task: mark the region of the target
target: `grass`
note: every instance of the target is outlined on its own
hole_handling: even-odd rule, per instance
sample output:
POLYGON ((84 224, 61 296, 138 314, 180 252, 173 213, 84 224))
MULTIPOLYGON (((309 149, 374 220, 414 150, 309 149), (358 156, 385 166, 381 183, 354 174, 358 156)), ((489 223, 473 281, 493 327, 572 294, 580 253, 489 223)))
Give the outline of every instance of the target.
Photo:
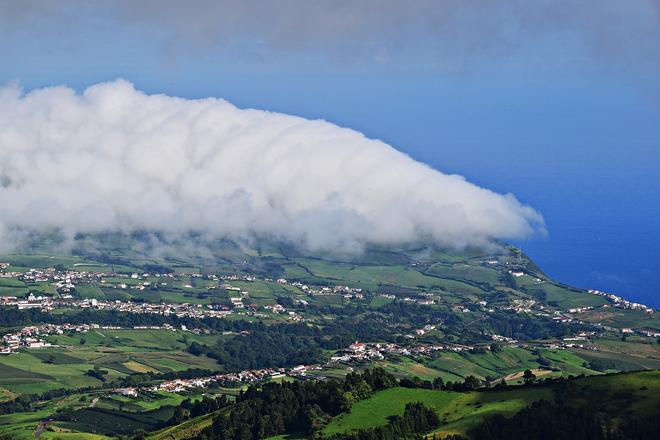
POLYGON ((549 349, 539 349, 534 352, 528 349, 513 347, 504 347, 501 352, 493 353, 489 351, 485 353, 465 353, 443 352, 439 353, 434 357, 424 361, 424 365, 440 372, 439 376, 446 380, 461 380, 471 374, 483 380, 487 377, 498 378, 527 369, 538 369, 543 365, 538 362, 539 357, 550 361, 550 366, 560 371, 552 374, 565 376, 585 374, 590 375, 599 373, 586 367, 587 360, 581 354, 587 350, 577 353, 569 350, 549 349))
POLYGON ((648 358, 640 356, 623 353, 586 350, 580 349, 574 349, 571 351, 587 362, 597 359, 597 360, 606 361, 614 365, 617 370, 624 371, 631 371, 643 369, 656 369, 660 368, 660 359, 648 358))
POLYGON ((73 268, 75 263, 81 263, 84 261, 77 257, 65 256, 35 255, 23 255, 14 254, 10 255, 6 255, 0 256, 0 261, 8 262, 12 266, 28 268, 46 268, 61 264, 68 268, 73 268))
POLYGON ((164 330, 123 329, 121 330, 105 330, 91 331, 84 334, 79 333, 51 336, 48 338, 52 343, 67 346, 79 346, 81 338, 84 338, 86 346, 103 345, 109 347, 151 350, 184 350, 190 342, 195 341, 210 344, 214 343, 220 336, 216 335, 208 336, 203 336, 197 335, 187 332, 164 330))
POLYGON ((23 297, 27 296, 29 292, 28 288, 24 286, 25 287, 0 287, 0 296, 6 296, 23 297))
MULTIPOLYGON (((73 395, 64 398, 58 399, 39 405, 35 411, 31 412, 24 412, 8 414, 0 416, 0 436, 4 435, 12 439, 34 439, 34 432, 41 421, 52 416, 56 411, 67 408, 85 406, 89 404, 87 402, 83 403, 79 402, 80 395, 73 395)), ((107 438, 102 436, 96 436, 92 434, 71 432, 68 430, 62 430, 50 423, 48 428, 42 432, 41 438, 58 439, 96 439, 107 438)))
POLYGON ((495 353, 487 352, 482 354, 466 353, 443 352, 438 354, 435 358, 427 362, 427 365, 436 369, 454 376, 455 377, 442 377, 446 380, 456 380, 456 377, 463 378, 469 375, 473 375, 483 379, 488 376, 497 377, 528 368, 536 368, 540 365, 533 360, 537 357, 525 349, 505 347, 501 353, 495 353))
POLYGON ((433 290, 454 291, 472 295, 480 295, 486 293, 477 287, 459 281, 449 280, 423 274, 417 270, 408 266, 400 265, 363 265, 306 258, 294 259, 309 275, 303 279, 311 277, 334 280, 356 287, 361 287, 373 291, 378 290, 380 286, 389 285, 422 290, 433 290))
POLYGON ((57 388, 72 388, 98 386, 101 382, 85 373, 97 365, 108 371, 107 378, 109 380, 131 374, 151 371, 162 372, 179 371, 191 368, 203 368, 216 371, 220 367, 215 360, 204 356, 196 357, 184 351, 186 344, 182 337, 213 345, 218 338, 232 336, 200 336, 188 333, 159 330, 99 330, 81 334, 49 336, 48 340, 67 347, 61 348, 27 349, 0 358, 0 387, 13 393, 38 393, 57 388), (85 344, 80 344, 81 338, 85 339, 85 344))
POLYGON ((34 350, 30 352, 31 355, 39 359, 43 362, 55 364, 75 364, 83 362, 83 359, 71 355, 66 353, 61 350, 41 349, 38 351, 34 350))
POLYGON ((443 278, 481 284, 492 285, 499 283, 500 275, 497 270, 475 265, 465 264, 456 264, 450 265, 443 263, 437 263, 430 266, 425 272, 426 274, 438 277, 443 278))
POLYGON ((447 392, 441 392, 429 390, 401 388, 392 388, 377 393, 370 398, 356 403, 350 413, 344 414, 337 417, 325 428, 324 433, 329 434, 339 433, 386 424, 391 416, 403 414, 405 405, 410 402, 422 402, 440 412, 453 401, 461 397, 461 393, 447 392))
POLYGON ((317 295, 313 297, 313 302, 319 305, 343 305, 343 295, 327 294, 329 295, 317 295))
POLYGON ((48 380, 52 379, 50 376, 21 369, 8 365, 0 364, 0 384, 22 383, 25 380, 29 381, 32 380, 48 380))
MULTIPOLYGON (((553 384, 533 387, 513 387, 502 389, 462 393, 421 389, 393 388, 378 392, 368 399, 356 403, 350 413, 345 413, 334 418, 324 430, 325 435, 367 428, 386 424, 391 417, 403 414, 406 403, 421 402, 436 410, 443 423, 436 432, 442 435, 457 434, 465 435, 467 431, 488 417, 497 414, 510 416, 535 401, 542 399, 551 400, 555 398, 553 384)), ((575 380, 572 383, 576 391, 567 397, 576 404, 588 404, 592 401, 596 401, 603 405, 602 410, 615 419, 625 418, 627 414, 652 415, 657 413, 657 409, 660 405, 660 370, 648 371, 602 376, 593 376, 575 380)))
POLYGON ((154 368, 138 362, 131 360, 130 361, 124 362, 122 365, 129 369, 131 371, 139 373, 144 373, 153 372, 154 368))
POLYGON ((429 357, 423 357, 413 360, 407 357, 392 357, 378 364, 396 376, 415 376, 425 380, 431 380, 439 376, 445 381, 461 381, 470 374, 483 380, 487 378, 497 379, 529 369, 533 370, 541 368, 544 364, 539 363, 540 358, 549 361, 549 367, 556 369, 549 376, 592 375, 601 373, 588 367, 589 360, 594 356, 619 362, 622 370, 627 371, 651 368, 660 368, 659 359, 651 359, 630 356, 620 353, 595 352, 590 350, 530 349, 511 347, 504 347, 501 352, 495 353, 488 351, 484 353, 466 352, 462 353, 450 352, 439 352, 429 357))
POLYGON ((104 292, 98 285, 94 284, 78 284, 75 289, 76 294, 82 298, 101 299, 106 299, 106 296, 104 292))
POLYGON ((448 375, 444 372, 421 364, 406 357, 401 357, 393 361, 386 361, 381 363, 381 365, 384 369, 398 377, 407 376, 407 377, 414 376, 424 380, 432 380, 437 377, 441 377, 445 380, 459 380, 461 376, 455 375, 448 375))
POLYGON ((140 429, 150 430, 154 428, 171 417, 173 411, 173 407, 165 406, 155 410, 138 413, 131 413, 108 409, 100 408, 86 408, 74 411, 72 414, 75 421, 69 422, 59 422, 58 426, 76 431, 107 435, 130 434, 140 429))
POLYGON ((371 300, 369 306, 373 308, 378 308, 386 305, 389 304, 394 301, 393 299, 380 296, 374 296, 371 300))
POLYGON ((215 413, 212 413, 193 418, 179 425, 168 427, 150 434, 147 438, 150 440, 182 440, 191 438, 199 434, 204 429, 212 424, 215 413))
POLYGON ((658 313, 649 314, 639 310, 623 309, 609 307, 607 308, 600 308, 583 313, 579 315, 582 320, 620 328, 625 327, 647 328, 660 330, 660 317, 658 313))
POLYGON ((582 379, 576 382, 583 390, 591 390, 596 398, 607 401, 611 407, 612 413, 623 417, 628 410, 644 416, 657 415, 657 411, 660 406, 660 370, 654 370, 604 376, 590 377, 582 379))
MULTIPOLYGON (((36 393, 58 388, 73 388, 99 385, 100 381, 84 374, 93 367, 92 364, 82 362, 75 364, 47 364, 40 359, 27 352, 21 352, 0 358, 0 386, 18 393, 36 393)), ((113 374, 108 374, 111 379, 113 374)))
POLYGON ((600 350, 611 351, 638 356, 660 359, 660 345, 656 340, 646 341, 636 341, 629 337, 627 341, 622 341, 619 339, 600 339, 595 342, 595 344, 600 350))
POLYGON ((511 416, 523 408, 535 401, 543 399, 550 399, 554 396, 549 388, 515 388, 510 390, 466 393, 462 398, 445 407, 439 414, 446 423, 439 431, 443 434, 464 434, 471 428, 477 425, 485 418, 497 414, 501 414, 505 416, 511 416))
POLYGON ((445 433, 462 432, 474 425, 484 416, 497 413, 512 414, 534 401, 542 398, 551 396, 550 391, 536 388, 519 389, 502 391, 462 393, 421 389, 393 388, 376 393, 370 398, 356 403, 350 413, 334 418, 324 431, 327 434, 331 434, 372 427, 386 424, 391 416, 402 415, 406 404, 413 402, 421 402, 434 409, 447 424, 442 427, 445 433))
POLYGON ((25 282, 19 280, 15 278, 0 278, 0 288, 10 287, 17 288, 25 288, 26 286, 25 282))
POLYGON ((525 275, 516 279, 516 284, 529 294, 542 301, 560 308, 564 310, 571 308, 584 307, 598 307, 608 303, 607 299, 600 296, 590 294, 582 290, 565 287, 551 282, 544 282, 538 285, 532 277, 525 275))
POLYGON ((0 436, 6 435, 8 438, 33 439, 36 427, 45 419, 51 419, 46 429, 42 431, 41 438, 64 439, 97 439, 116 438, 117 434, 129 434, 140 428, 152 429, 171 416, 174 406, 179 405, 185 398, 200 399, 199 395, 187 396, 162 392, 141 394, 137 399, 114 395, 110 396, 97 392, 70 395, 39 404, 36 411, 15 413, 0 416, 0 436), (57 420, 57 413, 69 414, 68 420, 57 420), (95 408, 89 408, 93 399, 97 402, 95 408))

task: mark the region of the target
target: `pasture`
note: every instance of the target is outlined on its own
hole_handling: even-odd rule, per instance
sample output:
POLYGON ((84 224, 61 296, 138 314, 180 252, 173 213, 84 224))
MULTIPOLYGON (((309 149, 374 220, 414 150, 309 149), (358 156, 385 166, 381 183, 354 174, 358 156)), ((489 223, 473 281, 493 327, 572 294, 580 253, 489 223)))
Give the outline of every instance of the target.
POLYGON ((390 416, 402 415, 406 404, 413 402, 421 402, 434 409, 445 423, 442 429, 443 433, 463 433, 470 427, 475 425, 480 419, 489 415, 498 413, 511 415, 532 402, 544 398, 551 398, 551 390, 533 388, 500 391, 478 392, 463 393, 422 389, 392 388, 377 393, 370 398, 355 404, 351 412, 337 417, 325 428, 324 432, 328 434, 337 433, 387 424, 390 416))
POLYGON ((216 335, 204 336, 166 330, 99 330, 81 334, 49 336, 48 341, 59 346, 50 348, 24 349, 19 352, 0 357, 0 388, 13 393, 38 393, 53 389, 98 386, 103 382, 85 373, 96 365, 107 371, 106 379, 109 380, 135 373, 180 371, 192 368, 202 368, 216 371, 221 367, 212 359, 202 356, 194 356, 184 351, 188 343, 195 341, 202 343, 213 344, 220 338, 229 336, 216 335))
MULTIPOLYGON (((386 424, 390 417, 403 414, 406 403, 421 402, 434 409, 442 420, 442 426, 435 432, 442 435, 457 434, 465 435, 467 431, 488 417, 497 414, 510 416, 539 399, 551 400, 556 398, 554 384, 522 387, 497 388, 483 391, 463 392, 439 391, 424 389, 392 388, 378 392, 366 400, 357 402, 349 413, 344 413, 336 417, 326 426, 324 433, 331 434, 372 427, 386 424)), ((592 376, 572 381, 573 386, 581 392, 569 394, 569 399, 573 399, 575 404, 589 404, 589 399, 595 399, 605 405, 601 408, 614 419, 623 417, 630 413, 645 415, 657 414, 657 409, 660 405, 660 370, 600 376, 592 376)))

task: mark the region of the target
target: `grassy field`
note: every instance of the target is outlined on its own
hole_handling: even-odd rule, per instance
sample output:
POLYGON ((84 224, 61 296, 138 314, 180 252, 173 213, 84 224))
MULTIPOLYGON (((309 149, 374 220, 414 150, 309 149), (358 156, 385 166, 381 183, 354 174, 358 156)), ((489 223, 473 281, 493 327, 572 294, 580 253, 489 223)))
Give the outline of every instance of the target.
MULTIPOLYGON (((12 439, 35 439, 35 431, 42 421, 49 418, 52 414, 59 410, 63 410, 69 408, 78 408, 90 405, 87 398, 84 403, 80 401, 80 395, 75 395, 42 404, 36 411, 8 414, 0 416, 0 434, 12 439)), ((107 439, 111 437, 100 436, 89 433, 71 432, 71 430, 61 428, 49 424, 47 428, 42 431, 40 438, 52 439, 85 440, 107 439)))
MULTIPOLYGON (((627 342, 604 340, 602 344, 597 339, 597 345, 609 346, 609 351, 598 351, 582 349, 531 349, 512 347, 505 347, 499 352, 439 352, 429 357, 420 357, 414 360, 408 357, 392 356, 377 364, 398 377, 414 376, 424 380, 431 380, 439 376, 445 381, 461 381, 470 374, 484 380, 489 378, 493 381, 526 370, 548 369, 544 377, 591 375, 597 375, 605 371, 632 371, 648 369, 660 369, 660 360, 656 346, 648 343, 630 343, 631 347, 627 348, 627 342), (595 359, 598 366, 612 366, 603 370, 589 366, 595 359), (625 350, 632 352, 626 354, 625 350)), ((521 380, 515 380, 514 384, 523 382, 521 380)))
POLYGON ((415 402, 421 402, 434 409, 445 423, 443 427, 443 433, 462 433, 484 417, 492 414, 499 413, 512 415, 533 401, 551 397, 551 391, 539 389, 519 389, 484 393, 478 392, 463 393, 439 391, 420 389, 394 388, 379 392, 369 399, 356 403, 350 413, 335 418, 323 431, 328 434, 338 433, 386 424, 390 416, 403 414, 406 403, 415 402))
POLYGON ((389 304, 394 301, 393 299, 380 296, 374 296, 370 302, 369 306, 373 308, 378 308, 383 306, 389 304))
POLYGON ((203 368, 215 371, 221 367, 213 360, 203 356, 194 356, 184 351, 187 343, 194 341, 210 344, 225 336, 218 335, 208 336, 199 336, 194 334, 164 330, 99 330, 81 334, 49 336, 48 340, 59 347, 35 349, 26 349, 10 355, 0 357, 0 388, 15 393, 38 393, 52 389, 97 386, 102 382, 84 373, 97 365, 108 371, 107 380, 134 373, 179 371, 191 368, 203 368))
MULTIPOLYGON (((0 386, 16 393, 40 393, 51 389, 62 388, 96 386, 101 385, 100 381, 84 374, 93 367, 93 364, 82 361, 76 364, 49 364, 27 352, 22 352, 0 358, 0 386)), ((109 378, 118 377, 117 373, 111 371, 108 375, 109 378)))
POLYGON ((0 256, 0 261, 7 262, 11 265, 10 270, 25 268, 46 268, 53 267, 60 264, 68 268, 73 268, 75 264, 86 262, 78 257, 68 256, 34 255, 24 255, 12 254, 10 255, 4 255, 0 256))
POLYGON ((598 372, 585 367, 586 360, 574 352, 567 350, 542 349, 534 350, 512 347, 504 347, 501 352, 495 353, 488 351, 481 353, 465 352, 461 353, 449 352, 440 352, 431 357, 421 359, 417 362, 413 362, 403 357, 400 362, 385 362, 384 367, 391 372, 415 376, 425 379, 431 379, 435 377, 441 377, 446 381, 462 380, 469 375, 473 375, 481 379, 492 378, 498 378, 527 369, 538 369, 543 365, 538 362, 539 357, 549 361, 549 366, 557 370, 552 376, 563 375, 598 374, 598 372), (427 369, 423 370, 413 367, 420 364, 427 369))
POLYGON ((116 395, 110 395, 98 391, 89 393, 76 394, 42 403, 37 411, 9 414, 0 416, 0 435, 6 435, 10 438, 24 439, 33 438, 38 426, 45 420, 50 419, 41 434, 40 438, 67 439, 96 439, 115 438, 119 434, 129 434, 138 429, 153 429, 171 416, 174 406, 179 405, 184 398, 200 399, 199 395, 185 396, 163 392, 142 394, 135 399, 116 395), (71 415, 62 418, 56 414, 71 415))
POLYGON ((327 434, 339 433, 347 431, 386 424, 390 416, 403 414, 406 403, 419 401, 439 412, 443 411, 451 402, 462 397, 462 393, 440 392, 430 390, 399 388, 393 388, 377 393, 371 398, 356 403, 350 413, 337 417, 323 430, 327 434))
POLYGON ((181 424, 163 429, 150 434, 147 438, 151 440, 183 440, 188 439, 200 433, 204 429, 212 424, 215 413, 204 415, 189 420, 181 424))
POLYGON ((642 328, 644 327, 660 331, 660 313, 649 314, 639 310, 623 309, 609 307, 607 308, 600 308, 580 314, 580 319, 589 322, 599 323, 615 327, 633 327, 642 328))
POLYGON ((77 333, 51 336, 47 339, 54 344, 76 347, 80 345, 81 339, 85 340, 84 346, 78 348, 83 349, 98 345, 120 349, 122 348, 152 350, 184 350, 191 341, 203 342, 209 344, 215 343, 222 335, 196 335, 190 332, 174 331, 159 329, 130 329, 112 330, 98 329, 83 334, 77 333))
POLYGON ((641 339, 635 339, 633 336, 624 341, 617 339, 599 339, 594 343, 600 350, 609 351, 657 359, 660 359, 660 344, 655 340, 641 339))
POLYGON ((306 258, 295 259, 298 265, 303 268, 305 272, 313 277, 336 280, 349 285, 373 291, 382 290, 382 286, 392 285, 411 289, 451 291, 472 295, 481 295, 486 293, 479 288, 463 282, 454 280, 425 275, 412 267, 399 265, 362 265, 306 258))
POLYGON ((140 429, 151 430, 171 417, 174 411, 173 407, 167 406, 163 406, 158 409, 133 413, 123 411, 100 408, 91 408, 75 410, 75 421, 69 422, 58 422, 58 426, 75 431, 107 435, 130 434, 140 429))
POLYGON ((589 392, 592 397, 602 402, 607 402, 611 413, 623 418, 629 412, 645 416, 657 415, 660 407, 660 370, 654 370, 603 376, 589 377, 575 381, 581 390, 589 392))
POLYGON ((432 380, 437 377, 441 377, 445 380, 460 380, 461 376, 448 373, 420 363, 406 357, 397 358, 399 359, 380 362, 379 365, 389 372, 398 377, 407 377, 414 376, 424 380, 432 380))
MULTIPOLYGON (((391 416, 403 414, 406 403, 421 402, 436 410, 442 421, 442 425, 436 432, 443 435, 456 434, 465 435, 468 430, 478 424, 485 418, 495 414, 510 416, 535 401, 543 399, 550 400, 555 398, 553 385, 531 387, 514 387, 484 391, 463 393, 420 389, 394 388, 381 391, 369 398, 355 404, 350 413, 346 413, 334 418, 325 428, 324 433, 331 434, 372 427, 386 424, 391 416)), ((604 376, 593 376, 573 381, 575 391, 567 397, 577 404, 588 404, 589 399, 604 399, 609 402, 604 411, 616 418, 621 418, 628 414, 648 415, 657 414, 657 410, 660 406, 660 371, 639 372, 604 376)))
POLYGON ((607 299, 600 296, 590 294, 584 291, 567 287, 551 282, 545 281, 538 283, 535 277, 524 275, 515 279, 516 285, 524 291, 528 293, 538 300, 560 308, 564 310, 571 308, 582 307, 598 307, 608 303, 607 299))
POLYGON ((0 278, 0 289, 9 287, 10 288, 25 288, 26 286, 25 282, 19 280, 15 278, 0 278))
POLYGON ((453 264, 437 263, 430 266, 425 272, 426 274, 438 277, 463 281, 470 283, 487 284, 497 284, 500 279, 500 274, 497 270, 476 265, 466 264, 453 264))
POLYGON ((631 371, 645 369, 656 369, 660 368, 660 359, 643 357, 642 356, 610 351, 596 351, 577 349, 573 349, 572 352, 578 355, 587 362, 596 360, 607 365, 611 365, 613 370, 626 371, 631 371))

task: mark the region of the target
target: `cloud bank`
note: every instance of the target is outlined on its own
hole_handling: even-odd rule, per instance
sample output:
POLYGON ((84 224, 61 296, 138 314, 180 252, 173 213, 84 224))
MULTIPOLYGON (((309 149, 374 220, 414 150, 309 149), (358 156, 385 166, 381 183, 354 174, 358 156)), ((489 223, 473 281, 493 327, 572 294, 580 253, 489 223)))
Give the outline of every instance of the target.
POLYGON ((520 204, 512 194, 501 195, 469 183, 462 176, 444 174, 416 161, 381 141, 369 139, 360 133, 325 122, 252 109, 239 109, 225 100, 213 98, 194 100, 141 93, 128 82, 121 80, 91 86, 80 94, 67 87, 52 87, 24 93, 16 84, 0 87, 0 242, 7 242, 16 231, 60 231, 70 236, 77 233, 155 231, 171 234, 199 233, 208 238, 264 238, 281 240, 315 250, 356 250, 367 244, 394 245, 423 242, 446 246, 484 245, 495 239, 523 238, 543 229, 543 219, 534 209, 520 204))
POLYGON ((128 35, 135 45, 151 43, 165 61, 199 57, 226 58, 232 65, 250 60, 259 64, 291 56, 299 64, 300 56, 333 60, 348 64, 421 65, 442 71, 482 70, 494 63, 520 67, 530 65, 569 69, 602 69, 656 71, 660 52, 660 2, 653 0, 622 1, 618 0, 581 1, 569 0, 418 0, 407 2, 396 0, 363 0, 359 1, 309 0, 192 0, 184 1, 143 0, 123 1, 110 0, 54 2, 46 0, 23 2, 0 0, 0 34, 9 42, 2 49, 11 51, 13 44, 28 35, 37 35, 42 57, 54 51, 67 60, 72 50, 85 48, 97 57, 128 35), (85 35, 106 35, 105 45, 90 45, 85 35))

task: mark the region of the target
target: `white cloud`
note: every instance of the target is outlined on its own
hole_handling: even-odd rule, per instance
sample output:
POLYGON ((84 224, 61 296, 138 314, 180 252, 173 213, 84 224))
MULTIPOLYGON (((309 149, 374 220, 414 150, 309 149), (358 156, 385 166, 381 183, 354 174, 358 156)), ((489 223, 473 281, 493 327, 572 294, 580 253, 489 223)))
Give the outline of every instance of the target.
POLYGON ((240 109, 221 99, 190 100, 160 95, 146 95, 123 80, 91 86, 80 95, 68 87, 45 88, 25 94, 14 84, 0 89, 0 230, 61 230, 67 233, 148 230, 176 234, 196 231, 211 237, 264 237, 282 239, 314 249, 337 250, 355 249, 367 243, 388 245, 430 241, 449 246, 482 245, 491 240, 521 238, 543 229, 543 218, 532 208, 522 205, 511 195, 501 195, 467 182, 462 176, 444 174, 414 160, 384 143, 330 123, 252 109, 240 109))

